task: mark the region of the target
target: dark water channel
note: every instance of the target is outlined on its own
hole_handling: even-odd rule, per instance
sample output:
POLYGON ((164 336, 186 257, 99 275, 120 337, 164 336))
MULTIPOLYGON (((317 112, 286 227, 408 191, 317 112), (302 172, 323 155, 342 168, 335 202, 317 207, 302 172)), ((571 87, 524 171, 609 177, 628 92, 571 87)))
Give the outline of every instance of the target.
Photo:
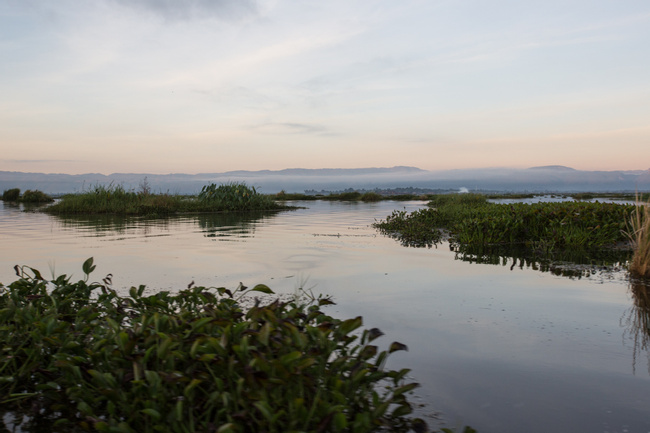
POLYGON ((630 283, 623 267, 553 265, 534 263, 516 255, 497 257, 451 251, 446 243, 430 249, 405 248, 392 239, 380 235, 369 225, 398 209, 413 210, 425 204, 418 202, 345 203, 313 202, 297 203, 308 208, 271 215, 207 215, 154 220, 135 218, 95 217, 59 218, 26 211, 0 203, 0 282, 7 284, 15 280, 13 265, 24 264, 40 269, 44 276, 66 274, 82 278, 81 265, 86 258, 93 256, 98 267, 94 274, 96 281, 111 272, 115 289, 126 290, 133 285, 146 284, 150 290, 179 290, 193 281, 198 285, 236 287, 240 281, 247 285, 265 283, 278 293, 293 294, 299 286, 332 296, 337 304, 329 312, 340 317, 364 316, 364 327, 379 327, 386 335, 377 341, 386 348, 393 340, 407 344, 410 351, 394 353, 389 368, 410 367, 412 379, 422 384, 412 399, 421 406, 419 411, 433 427, 471 425, 481 433, 540 432, 650 432, 650 379, 648 359, 648 325, 650 318, 648 287, 630 283))

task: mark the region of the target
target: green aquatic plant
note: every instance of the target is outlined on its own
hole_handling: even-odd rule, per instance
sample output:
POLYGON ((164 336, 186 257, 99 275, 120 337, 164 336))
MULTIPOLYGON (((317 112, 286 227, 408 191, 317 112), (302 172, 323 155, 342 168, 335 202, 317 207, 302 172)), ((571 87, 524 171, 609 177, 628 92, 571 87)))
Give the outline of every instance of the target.
POLYGON ((45 203, 54 202, 53 198, 39 190, 26 190, 20 199, 21 202, 28 203, 45 203))
POLYGON ((343 192, 329 195, 324 197, 325 199, 329 200, 352 201, 356 201, 362 198, 362 194, 357 191, 345 191, 343 192))
POLYGON ((59 202, 44 209, 47 213, 60 215, 89 214, 137 215, 153 217, 159 217, 182 213, 276 210, 290 209, 290 207, 278 205, 272 198, 259 194, 254 188, 250 188, 243 184, 211 185, 204 186, 198 198, 163 193, 153 194, 148 184, 142 183, 139 192, 125 190, 122 185, 97 185, 91 189, 78 194, 71 194, 63 196, 59 202))
POLYGON ((2 200, 5 201, 9 202, 18 201, 20 197, 20 189, 18 188, 13 188, 11 189, 3 191, 2 200))
POLYGON ((443 229, 444 225, 441 219, 440 213, 435 209, 422 209, 409 213, 405 210, 396 210, 384 220, 376 222, 372 225, 384 234, 400 240, 403 245, 417 247, 431 247, 439 243, 444 237, 445 232, 443 229))
POLYGON ((249 294, 274 294, 265 284, 247 288, 241 284, 236 290, 190 286, 175 294, 165 291, 145 296, 145 286, 132 287, 126 297, 112 289, 110 273, 102 282, 89 282, 95 266, 91 257, 81 266, 85 277, 76 283, 64 274, 47 282, 39 271, 28 266, 14 267, 19 279, 0 290, 0 406, 5 410, 15 410, 49 425, 49 431, 69 431, 74 428, 104 432, 383 432, 427 431, 424 421, 412 418, 408 395, 419 385, 406 381, 409 369, 391 370, 385 367, 390 354, 407 348, 395 341, 382 351, 374 343, 383 333, 377 329, 361 330, 362 317, 341 320, 325 314, 321 309, 332 302, 327 298, 310 296, 307 301, 256 303, 246 310, 239 303, 249 294))
POLYGON ((414 246, 435 244, 443 238, 442 233, 448 233, 452 245, 485 246, 507 245, 525 247, 531 251, 546 254, 567 249, 590 249, 616 246, 628 241, 621 231, 634 207, 630 205, 580 202, 495 204, 486 202, 485 196, 470 194, 457 194, 436 197, 429 202, 430 208, 409 213, 396 211, 384 220, 374 223, 375 227, 384 233, 396 235, 405 244, 414 246))
POLYGON ((233 182, 219 185, 211 184, 204 186, 198 196, 198 201, 202 204, 219 209, 231 211, 254 210, 261 210, 278 209, 279 207, 271 197, 259 193, 255 187, 251 187, 242 182, 233 182))
POLYGON ((44 209, 45 212, 53 214, 105 214, 128 215, 167 215, 175 213, 181 209, 183 204, 183 197, 166 194, 145 194, 127 190, 121 185, 98 185, 88 190, 78 194, 70 194, 63 196, 59 202, 44 209))
POLYGON ((360 200, 364 202, 375 202, 379 201, 383 199, 382 195, 379 194, 375 192, 369 191, 361 195, 360 200))

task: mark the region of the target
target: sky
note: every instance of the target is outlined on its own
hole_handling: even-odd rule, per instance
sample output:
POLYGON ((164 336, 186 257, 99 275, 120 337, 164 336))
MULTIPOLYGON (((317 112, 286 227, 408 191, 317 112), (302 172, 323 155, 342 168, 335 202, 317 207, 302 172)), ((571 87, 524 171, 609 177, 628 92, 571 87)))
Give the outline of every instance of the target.
POLYGON ((292 0, 1 0, 0 5, 0 171, 63 173, 193 173, 292 168, 337 168, 413 166, 427 170, 564 165, 583 170, 633 170, 650 168, 650 2, 646 0, 389 0, 292 0))

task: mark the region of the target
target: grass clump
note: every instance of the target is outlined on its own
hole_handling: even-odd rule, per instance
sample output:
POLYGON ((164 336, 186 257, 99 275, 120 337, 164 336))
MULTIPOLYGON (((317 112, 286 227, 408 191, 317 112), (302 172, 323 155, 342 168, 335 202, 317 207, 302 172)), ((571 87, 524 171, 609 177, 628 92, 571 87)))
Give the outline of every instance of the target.
POLYGON ((12 189, 6 190, 3 192, 2 199, 3 201, 14 202, 19 200, 20 196, 20 189, 18 188, 14 188, 12 189))
POLYGON ((391 370, 384 368, 390 353, 407 348, 397 341, 381 352, 373 341, 383 334, 377 328, 361 331, 362 317, 340 320, 326 315, 320 308, 332 303, 328 298, 310 296, 306 302, 275 302, 265 306, 256 305, 245 311, 239 302, 248 292, 274 293, 266 286, 240 287, 234 293, 224 288, 188 287, 175 295, 164 291, 145 297, 145 286, 132 287, 128 297, 119 296, 110 286, 110 274, 100 283, 87 282, 94 267, 92 258, 83 263, 84 279, 74 283, 65 274, 47 282, 35 268, 15 266, 19 279, 6 287, 0 286, 0 406, 51 422, 52 431, 68 431, 73 428, 98 431, 133 432, 340 432, 405 432, 413 427, 425 432, 425 422, 408 417, 412 410, 406 395, 419 385, 404 382, 409 369, 391 370))
POLYGON ((629 237, 633 244, 634 253, 629 266, 629 271, 634 275, 641 277, 650 278, 650 202, 643 203, 637 199, 637 202, 634 211, 631 215, 628 229, 625 233, 629 237))
POLYGON ((168 215, 177 212, 182 206, 182 197, 162 194, 137 193, 133 191, 127 191, 122 185, 96 185, 91 190, 76 194, 70 194, 63 196, 59 202, 44 209, 45 212, 53 214, 106 214, 129 215, 168 215))

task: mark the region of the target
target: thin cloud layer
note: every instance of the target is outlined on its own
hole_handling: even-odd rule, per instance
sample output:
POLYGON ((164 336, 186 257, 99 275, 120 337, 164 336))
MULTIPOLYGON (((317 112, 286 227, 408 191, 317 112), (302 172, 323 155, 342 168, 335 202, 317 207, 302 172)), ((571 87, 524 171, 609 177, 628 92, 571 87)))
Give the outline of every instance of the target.
POLYGON ((306 167, 415 166, 430 170, 492 166, 566 165, 582 169, 636 169, 650 159, 648 120, 650 113, 650 2, 532 0, 524 3, 432 0, 296 2, 285 0, 100 0, 95 2, 28 0, 0 2, 0 142, 7 143, 0 170, 34 170, 54 172, 202 172, 306 167), (50 163, 18 164, 30 160, 50 163))
POLYGON ((130 8, 157 16, 169 21, 176 21, 197 20, 214 18, 226 20, 239 19, 257 13, 257 2, 254 0, 108 0, 125 7, 130 8))

